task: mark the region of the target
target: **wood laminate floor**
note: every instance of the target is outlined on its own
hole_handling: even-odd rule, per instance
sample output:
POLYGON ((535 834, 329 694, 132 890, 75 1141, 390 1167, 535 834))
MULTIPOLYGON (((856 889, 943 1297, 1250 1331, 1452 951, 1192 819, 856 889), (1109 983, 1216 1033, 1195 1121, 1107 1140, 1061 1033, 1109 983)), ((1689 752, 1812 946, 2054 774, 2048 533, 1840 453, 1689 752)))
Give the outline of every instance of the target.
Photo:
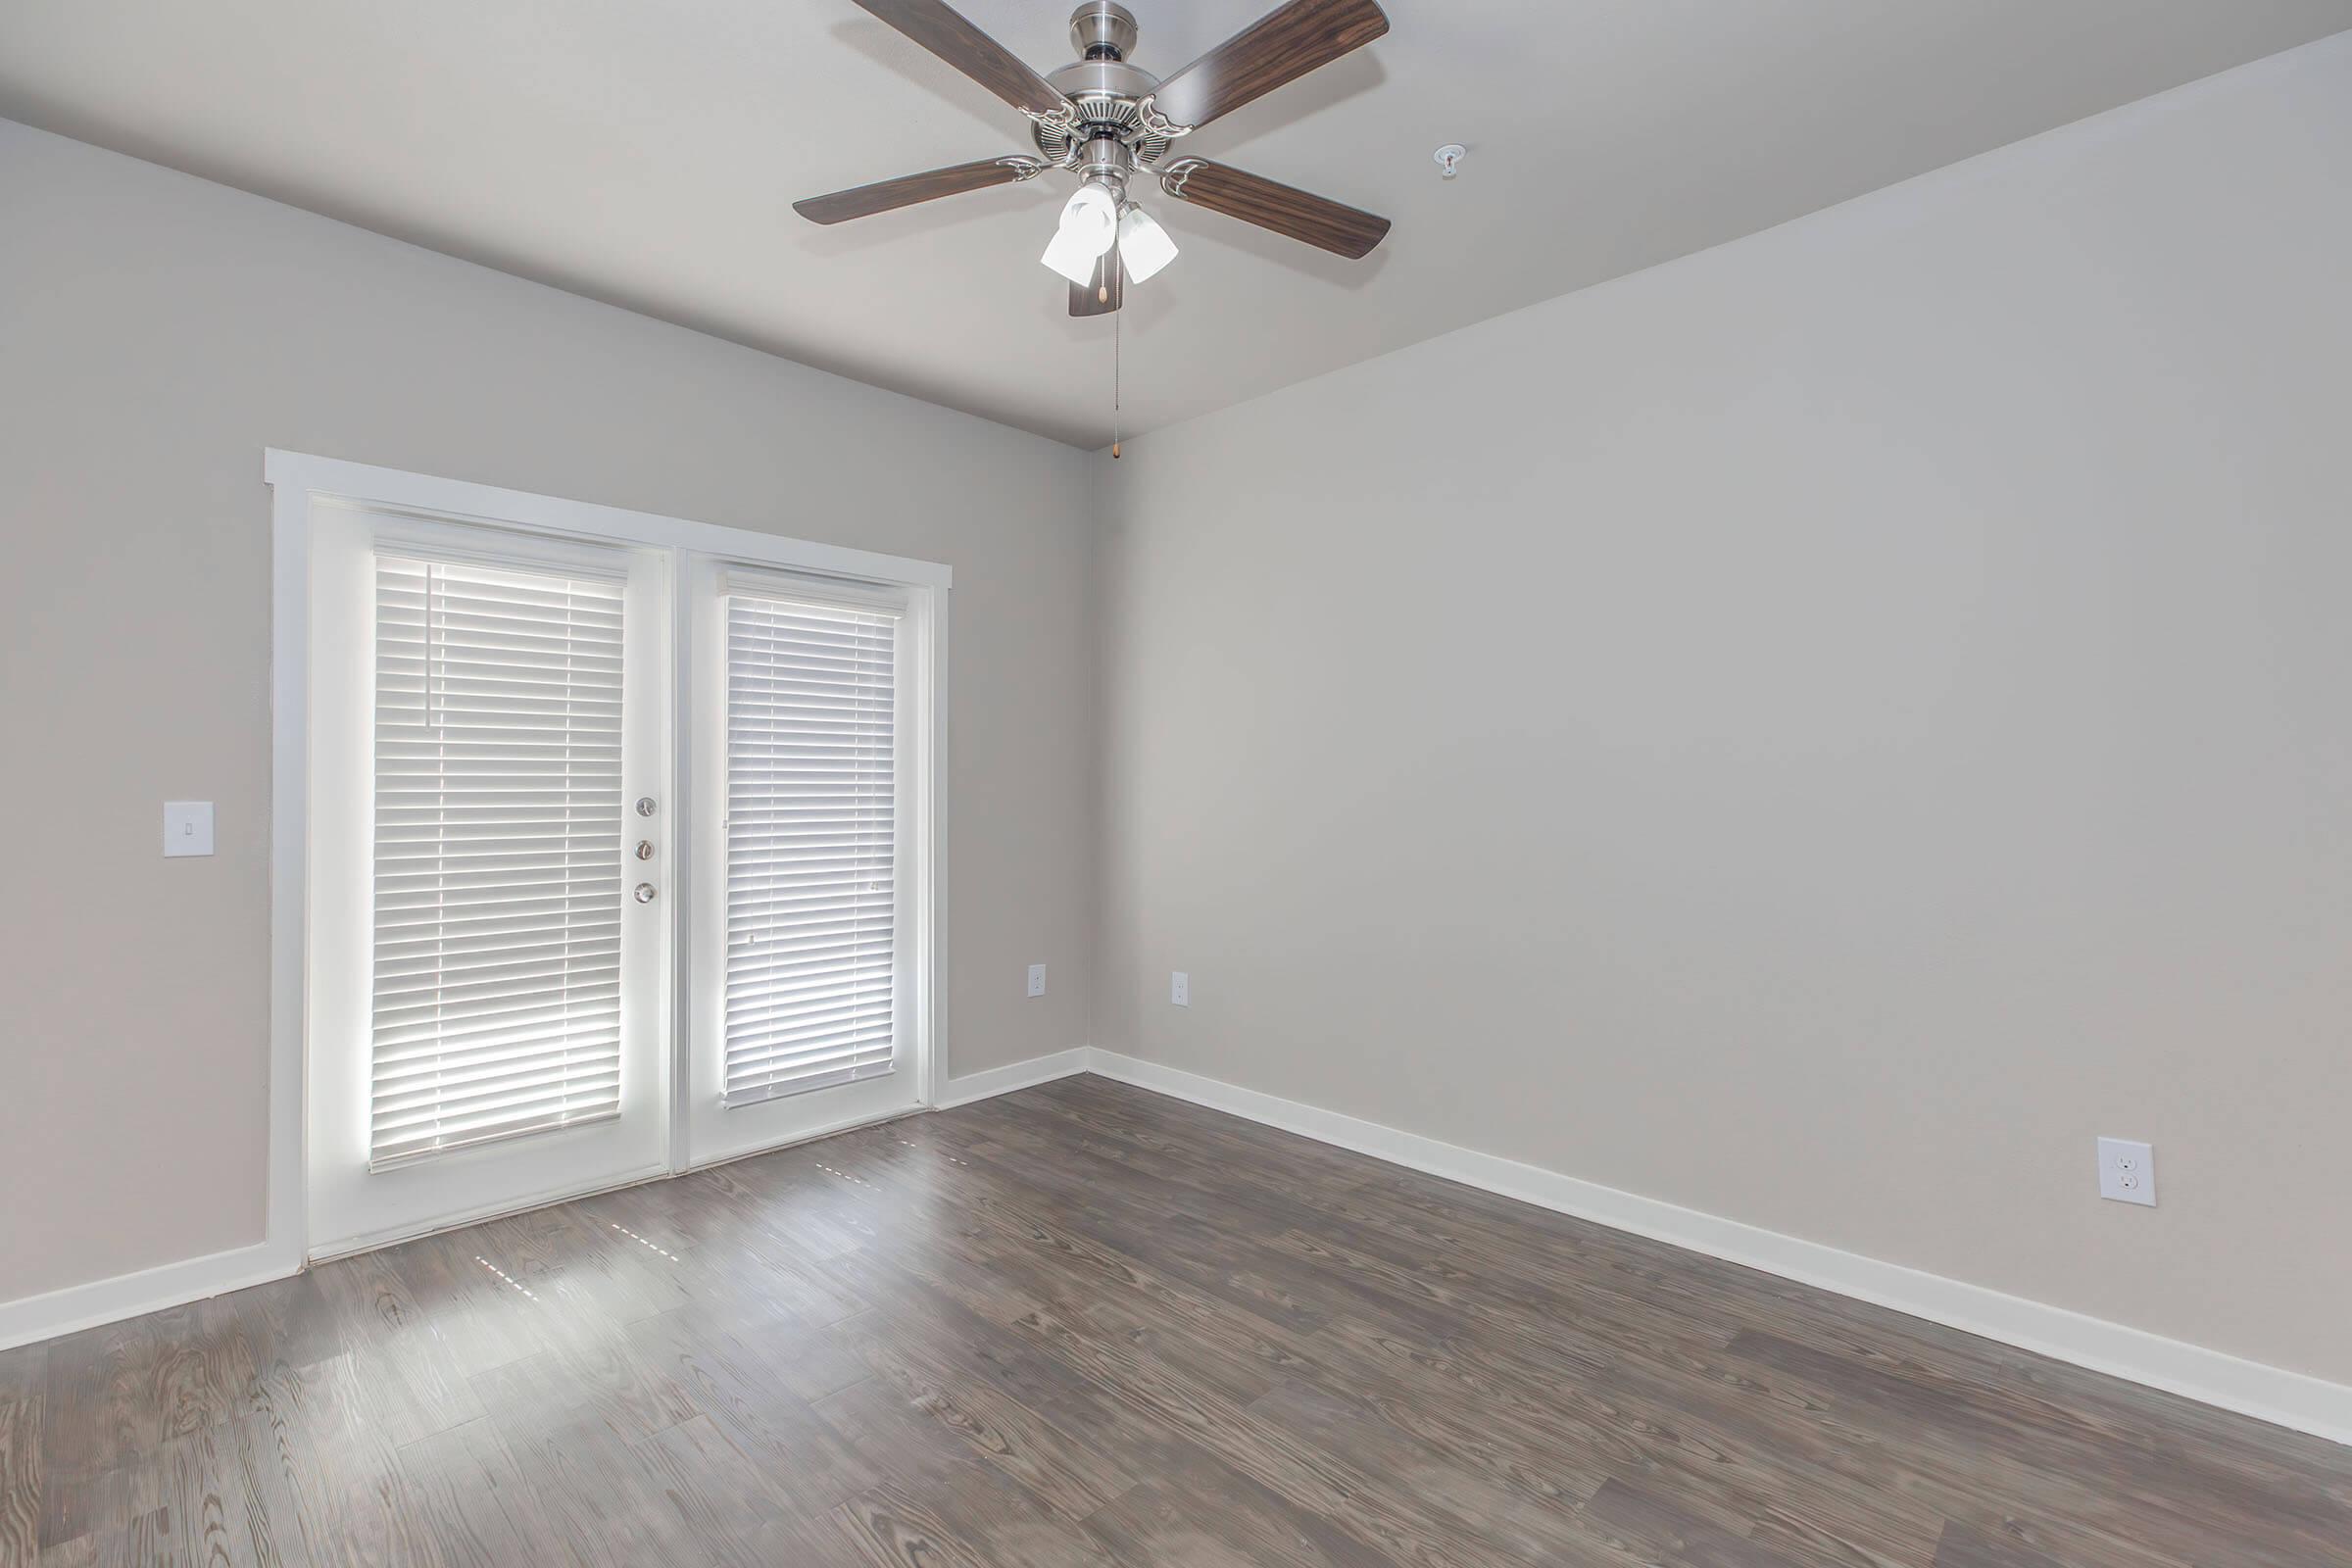
POLYGON ((1907 1568, 2312 1568, 2352 1564, 2352 1451, 1088 1076, 330 1263, 297 1279, 0 1354, 0 1564, 226 1563, 743 1564, 768 1568, 1316 1564, 1903 1565, 1907 1568))

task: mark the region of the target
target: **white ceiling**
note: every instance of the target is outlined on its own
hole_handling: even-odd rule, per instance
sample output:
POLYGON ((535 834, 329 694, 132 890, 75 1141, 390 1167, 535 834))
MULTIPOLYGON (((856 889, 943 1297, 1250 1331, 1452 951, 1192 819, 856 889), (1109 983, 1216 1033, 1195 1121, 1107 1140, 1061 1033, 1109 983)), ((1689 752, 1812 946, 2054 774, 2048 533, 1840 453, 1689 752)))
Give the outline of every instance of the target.
MULTIPOLYGON (((1067 175, 969 195, 823 229, 795 217, 794 198, 1029 146, 1018 115, 845 0, 409 0, 390 5, 276 0, 8 0, 0 6, 0 113, 840 372, 1092 447, 1109 435, 1110 320, 1068 318, 1063 283, 1037 264, 1067 175)), ((2349 0, 1388 0, 1389 37, 1203 129, 1186 149, 1388 215, 1396 228, 1370 260, 1353 264, 1142 190, 1184 248, 1178 263, 1130 296, 1124 329, 1126 430, 1162 425, 1548 297, 1747 233, 1859 193, 2352 24, 2349 0), (1472 148, 1459 179, 1441 181, 1430 152, 1449 140, 1472 148)), ((1128 0, 1143 22, 1136 63, 1164 74, 1268 8, 1272 0, 1128 0)), ((1067 0, 967 0, 966 13, 1044 72, 1068 60, 1067 0)))

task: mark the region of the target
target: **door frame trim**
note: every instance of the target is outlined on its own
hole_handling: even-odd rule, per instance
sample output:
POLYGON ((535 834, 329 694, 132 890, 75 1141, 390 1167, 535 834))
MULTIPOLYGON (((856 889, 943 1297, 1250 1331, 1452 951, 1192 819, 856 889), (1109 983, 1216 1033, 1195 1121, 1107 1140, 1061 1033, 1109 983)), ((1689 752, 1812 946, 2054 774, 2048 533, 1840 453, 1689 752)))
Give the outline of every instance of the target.
MULTIPOLYGON (((315 498, 405 509, 448 519, 669 551, 673 611, 683 612, 684 556, 698 554, 765 566, 891 583, 907 589, 915 633, 917 885, 912 923, 915 953, 914 1065, 921 1106, 941 1103, 949 1056, 947 985, 949 610, 953 571, 944 564, 270 448, 264 452, 263 477, 272 496, 270 978, 268 1179, 264 1254, 289 1274, 310 1260, 306 1132, 310 872, 310 588, 315 498)), ((681 854, 671 875, 669 1006, 672 1025, 666 1168, 674 1172, 691 1164, 679 1077, 686 1071, 686 919, 692 904, 681 854)), ((688 842, 690 746, 673 745, 674 845, 688 842)), ((674 706, 686 689, 673 690, 673 727, 682 733, 692 714, 674 706)), ((672 638, 685 637, 686 616, 672 612, 672 638)), ((688 678, 683 660, 672 657, 673 683, 688 678)))

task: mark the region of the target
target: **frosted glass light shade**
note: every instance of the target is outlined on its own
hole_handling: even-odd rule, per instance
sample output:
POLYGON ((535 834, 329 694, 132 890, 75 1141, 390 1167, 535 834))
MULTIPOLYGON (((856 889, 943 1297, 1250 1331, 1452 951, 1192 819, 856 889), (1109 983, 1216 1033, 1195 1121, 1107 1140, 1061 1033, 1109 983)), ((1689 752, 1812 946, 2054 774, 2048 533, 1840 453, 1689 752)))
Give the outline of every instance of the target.
POLYGON ((1106 253, 1116 238, 1118 227, 1118 199, 1112 191, 1100 183, 1090 181, 1081 185, 1065 205, 1058 222, 1059 233, 1087 243, 1093 256, 1106 253))
POLYGON ((1177 246, 1164 228, 1139 207, 1130 205, 1119 222, 1119 247, 1128 279, 1133 283, 1143 284, 1177 257, 1177 246))
POLYGON ((1082 287, 1092 279, 1100 253, 1092 249, 1088 240, 1064 230, 1057 230, 1041 257, 1042 264, 1082 287))

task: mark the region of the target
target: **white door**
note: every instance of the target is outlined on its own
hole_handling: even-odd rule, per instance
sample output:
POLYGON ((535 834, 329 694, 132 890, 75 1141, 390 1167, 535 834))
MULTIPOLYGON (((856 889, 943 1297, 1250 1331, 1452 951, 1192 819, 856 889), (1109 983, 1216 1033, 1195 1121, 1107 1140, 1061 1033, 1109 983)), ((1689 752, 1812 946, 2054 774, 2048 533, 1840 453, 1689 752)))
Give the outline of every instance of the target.
POLYGON ((884 586, 692 558, 685 568, 692 747, 689 954, 690 1046, 683 1133, 696 1165, 915 1108, 924 1094, 913 1049, 919 1001, 914 921, 920 845, 913 830, 921 707, 908 593, 884 586))
POLYGON ((314 505, 311 566, 311 960, 306 1082, 310 1251, 320 1256, 657 1173, 668 1168, 669 1050, 667 1004, 670 553, 321 502, 314 505))

